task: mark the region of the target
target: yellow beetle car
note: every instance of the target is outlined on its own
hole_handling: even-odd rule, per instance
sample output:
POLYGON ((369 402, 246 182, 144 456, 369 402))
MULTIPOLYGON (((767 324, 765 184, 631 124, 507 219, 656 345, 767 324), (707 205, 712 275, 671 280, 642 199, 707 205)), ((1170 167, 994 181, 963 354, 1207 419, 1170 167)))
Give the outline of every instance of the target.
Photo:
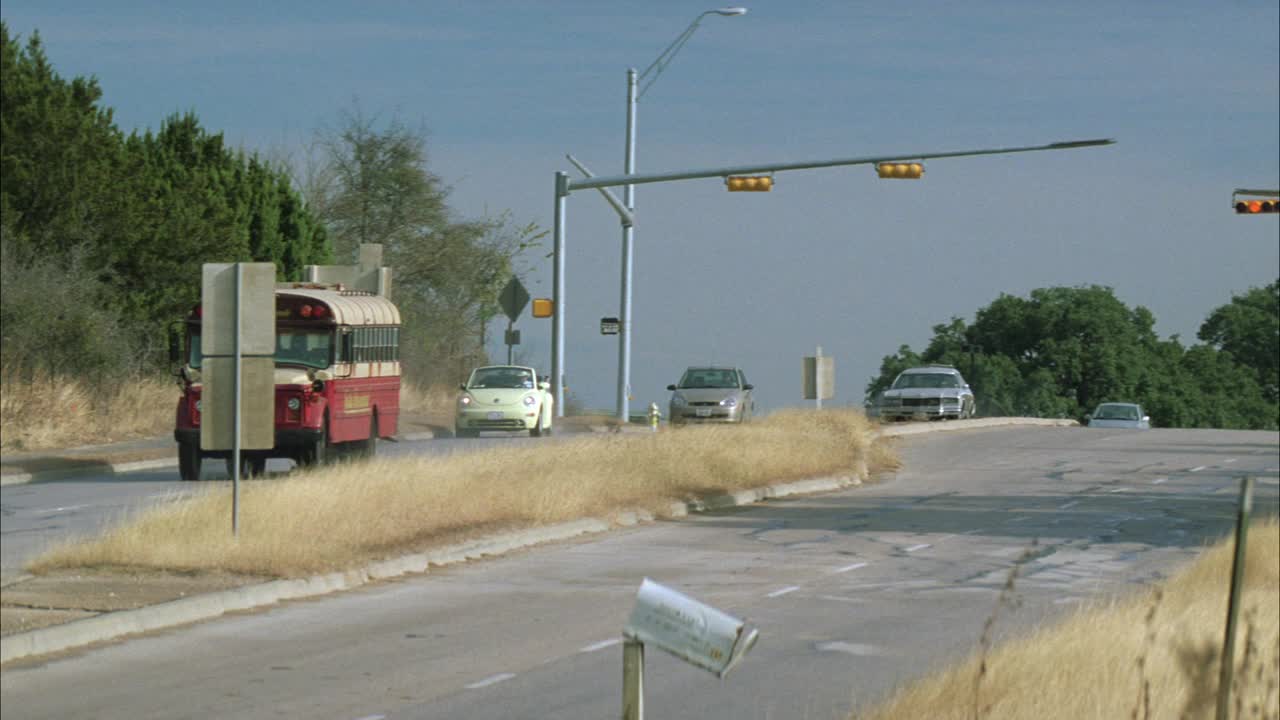
POLYGON ((552 432, 554 398, 547 380, 540 378, 533 368, 511 365, 497 365, 475 368, 466 383, 460 385, 461 393, 457 400, 455 416, 455 437, 478 437, 481 431, 528 431, 531 437, 549 436, 552 432))

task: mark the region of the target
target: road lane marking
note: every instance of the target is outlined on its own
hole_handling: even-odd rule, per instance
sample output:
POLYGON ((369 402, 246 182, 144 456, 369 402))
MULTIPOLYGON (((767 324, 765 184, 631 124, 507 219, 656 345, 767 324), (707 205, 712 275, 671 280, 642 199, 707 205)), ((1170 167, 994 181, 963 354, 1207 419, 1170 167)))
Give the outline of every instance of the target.
POLYGON ((1157 478, 1151 482, 1153 483, 1151 484, 1161 484, 1166 482, 1168 478, 1162 477, 1161 478, 1157 478))
POLYGON ((578 653, 587 653, 592 652, 622 643, 620 637, 608 640, 602 641, 585 646, 579 649, 578 653))
POLYGON ((852 564, 833 570, 832 573, 843 573, 865 567, 870 563, 864 562, 860 562, 852 564))
POLYGON ((1198 466, 1193 468, 1192 468, 1188 471, 1193 473, 1198 472, 1207 468, 1207 466, 1198 466))
POLYGON ((1078 501, 1071 501, 1059 506, 1058 505, 1058 509, 1067 509, 1075 506, 1081 503, 1078 501))
POLYGON ((467 689, 478 689, 504 681, 516 676, 512 673, 501 673, 485 679, 463 686, 467 689))
POLYGON ((931 547, 931 544, 926 543, 924 544, 920 544, 907 548, 904 552, 911 553, 923 549, 931 547))
POLYGON ((785 595, 800 589, 799 586, 790 586, 767 594, 767 597, 772 598, 781 597, 779 596, 785 595))
POLYGON ((1223 461, 1227 464, 1235 463, 1237 460, 1237 458, 1230 458, 1223 461))
POLYGON ((876 646, 867 644, 853 643, 838 641, 831 642, 824 642, 815 644, 815 649, 819 651, 832 652, 838 652, 861 657, 881 654, 880 649, 876 646))
POLYGON ((1032 518, 1029 516, 1020 516, 1006 521, 1005 520, 1004 524, 1011 524, 1021 522, 1032 518))
POLYGON ((1120 488, 1116 488, 1109 491, 1112 494, 1125 492, 1129 489, 1127 488, 1122 487, 1120 488))

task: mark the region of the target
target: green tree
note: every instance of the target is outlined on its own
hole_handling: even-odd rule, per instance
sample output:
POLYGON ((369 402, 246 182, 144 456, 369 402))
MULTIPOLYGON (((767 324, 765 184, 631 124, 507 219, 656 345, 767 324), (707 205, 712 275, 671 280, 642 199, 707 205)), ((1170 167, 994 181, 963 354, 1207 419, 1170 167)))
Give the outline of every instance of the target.
POLYGON ((1214 310, 1199 329, 1198 339, 1231 355, 1234 360, 1252 371, 1267 400, 1272 403, 1280 403, 1280 280, 1262 288, 1252 288, 1242 295, 1233 295, 1231 302, 1214 310))
POLYGON ((1256 378, 1269 371, 1264 339, 1274 342, 1277 331, 1274 317, 1275 289, 1256 290, 1213 313, 1202 331, 1202 339, 1215 339, 1223 348, 1201 344, 1185 349, 1176 337, 1161 341, 1154 332, 1155 318, 1145 307, 1128 308, 1105 286, 1037 288, 1026 299, 1005 294, 977 312, 971 326, 958 319, 933 327, 934 335, 925 351, 918 355, 905 345, 882 362, 880 375, 868 384, 868 397, 874 397, 904 368, 927 363, 946 363, 960 368, 974 389, 980 413, 1080 418, 1102 401, 1131 401, 1143 404, 1157 426, 1240 428, 1276 428, 1277 406, 1256 378), (1251 359, 1252 365, 1237 363, 1236 352, 1251 359))

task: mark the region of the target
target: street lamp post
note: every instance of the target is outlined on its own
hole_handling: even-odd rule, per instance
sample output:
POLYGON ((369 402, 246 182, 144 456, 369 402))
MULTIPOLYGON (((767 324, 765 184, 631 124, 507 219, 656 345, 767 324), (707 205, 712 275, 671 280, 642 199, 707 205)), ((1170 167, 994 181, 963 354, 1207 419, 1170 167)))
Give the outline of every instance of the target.
MULTIPOLYGON (((710 15, 730 17, 744 15, 748 9, 741 7, 727 7, 703 12, 640 74, 633 68, 627 70, 627 106, 624 175, 632 175, 635 171, 636 112, 638 100, 653 83, 697 29, 703 17, 710 15)), ((634 229, 631 218, 623 218, 622 223, 622 254, 618 375, 617 388, 617 418, 623 422, 629 421, 632 300, 633 249, 634 229)), ((623 204, 633 214, 635 209, 633 185, 625 185, 623 204)))

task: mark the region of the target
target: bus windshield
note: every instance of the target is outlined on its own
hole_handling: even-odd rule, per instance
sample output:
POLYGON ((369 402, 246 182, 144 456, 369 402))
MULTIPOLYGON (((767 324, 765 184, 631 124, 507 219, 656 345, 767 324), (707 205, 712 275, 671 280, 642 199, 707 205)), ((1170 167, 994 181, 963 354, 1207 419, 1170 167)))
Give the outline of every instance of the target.
MULTIPOLYGON (((279 328, 276 335, 276 351, 273 357, 276 365, 297 365, 320 369, 329 367, 332 363, 333 335, 331 331, 288 328, 279 328)), ((191 334, 189 362, 192 368, 200 368, 202 358, 200 333, 194 330, 191 334)))

